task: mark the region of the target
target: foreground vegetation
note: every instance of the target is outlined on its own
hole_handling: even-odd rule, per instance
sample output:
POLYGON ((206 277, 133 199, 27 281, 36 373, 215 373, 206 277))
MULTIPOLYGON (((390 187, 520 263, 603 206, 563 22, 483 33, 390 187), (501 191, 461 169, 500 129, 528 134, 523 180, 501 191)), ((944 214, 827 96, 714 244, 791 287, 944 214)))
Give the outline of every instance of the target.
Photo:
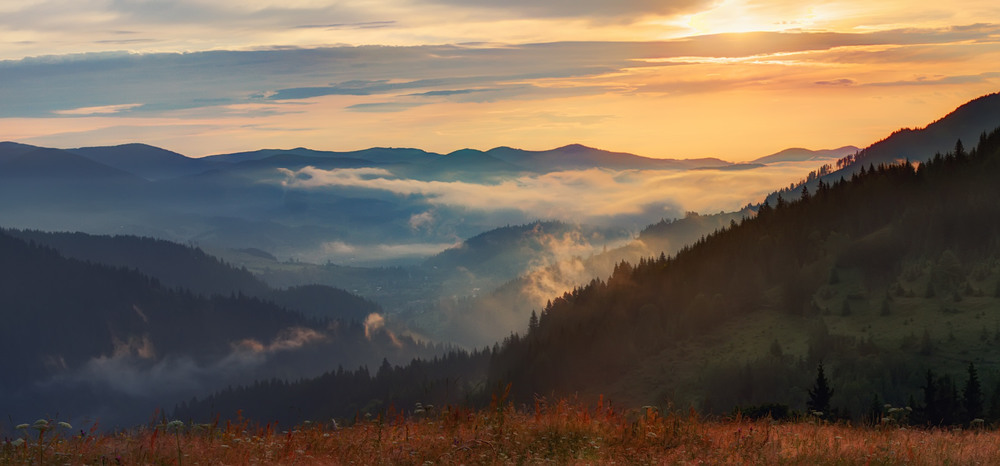
POLYGON ((406 412, 392 411, 383 416, 355 419, 350 427, 338 427, 337 422, 308 423, 286 430, 273 424, 254 428, 244 421, 192 425, 174 421, 114 434, 99 434, 96 429, 71 435, 69 425, 40 421, 21 427, 21 436, 0 444, 0 464, 527 464, 544 463, 571 464, 669 464, 674 463, 749 464, 1000 464, 1000 432, 987 428, 953 429, 915 429, 896 426, 890 417, 872 428, 830 423, 803 417, 793 422, 776 422, 769 419, 753 420, 739 416, 723 420, 704 420, 692 411, 661 414, 652 406, 638 411, 622 411, 602 402, 591 408, 568 402, 549 404, 539 399, 533 408, 495 402, 489 409, 478 411, 418 405, 406 412))

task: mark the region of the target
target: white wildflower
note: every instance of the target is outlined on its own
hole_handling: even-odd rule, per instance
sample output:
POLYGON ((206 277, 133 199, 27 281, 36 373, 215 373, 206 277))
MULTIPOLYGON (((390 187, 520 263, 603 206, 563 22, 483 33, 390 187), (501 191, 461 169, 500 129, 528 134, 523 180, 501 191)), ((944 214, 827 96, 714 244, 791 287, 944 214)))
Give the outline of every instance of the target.
POLYGON ((173 420, 166 424, 166 429, 169 430, 173 431, 177 431, 181 430, 184 426, 184 422, 179 420, 173 420))

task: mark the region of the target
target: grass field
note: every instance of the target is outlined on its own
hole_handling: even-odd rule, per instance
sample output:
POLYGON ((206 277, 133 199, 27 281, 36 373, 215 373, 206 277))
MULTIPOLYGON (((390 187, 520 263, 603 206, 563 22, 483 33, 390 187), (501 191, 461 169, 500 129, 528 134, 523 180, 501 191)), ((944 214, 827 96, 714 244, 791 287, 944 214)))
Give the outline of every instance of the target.
POLYGON ((332 422, 307 424, 287 429, 274 425, 251 427, 243 421, 193 425, 178 421, 110 434, 86 433, 64 427, 41 430, 33 426, 23 427, 14 439, 5 441, 0 448, 0 464, 168 464, 227 464, 232 465, 277 464, 693 464, 1000 464, 1000 432, 990 429, 942 430, 905 429, 893 426, 860 427, 803 420, 787 423, 748 419, 704 420, 692 412, 660 415, 653 408, 637 411, 619 411, 603 403, 587 408, 566 402, 548 405, 540 400, 535 406, 516 409, 510 404, 481 411, 416 407, 383 417, 357 419, 350 427, 338 427, 332 422))

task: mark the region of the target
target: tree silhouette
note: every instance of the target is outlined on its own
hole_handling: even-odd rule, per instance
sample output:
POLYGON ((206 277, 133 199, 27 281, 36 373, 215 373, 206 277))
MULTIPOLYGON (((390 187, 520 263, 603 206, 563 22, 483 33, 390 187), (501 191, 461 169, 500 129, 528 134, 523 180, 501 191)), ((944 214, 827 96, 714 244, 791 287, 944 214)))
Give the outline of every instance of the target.
POLYGON ((970 362, 968 368, 968 378, 963 393, 963 405, 965 418, 964 420, 967 424, 974 419, 978 419, 982 418, 984 410, 984 400, 980 381, 974 364, 970 362))
POLYGON ((822 361, 817 365, 817 376, 813 387, 808 390, 809 399, 807 402, 807 407, 809 411, 814 413, 819 412, 821 417, 828 418, 830 414, 830 401, 834 391, 829 387, 829 382, 825 375, 822 361))

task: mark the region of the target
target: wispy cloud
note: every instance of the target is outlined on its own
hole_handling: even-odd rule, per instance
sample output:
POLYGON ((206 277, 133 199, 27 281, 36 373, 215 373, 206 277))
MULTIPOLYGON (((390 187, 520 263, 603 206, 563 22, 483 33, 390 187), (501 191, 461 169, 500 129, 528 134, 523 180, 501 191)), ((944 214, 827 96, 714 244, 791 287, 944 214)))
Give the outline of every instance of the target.
POLYGON ((295 26, 295 28, 302 29, 365 29, 389 27, 396 24, 396 21, 366 21, 368 22, 346 23, 318 24, 308 24, 295 26))
POLYGON ((535 17, 583 17, 598 21, 606 21, 610 19, 633 19, 648 15, 671 15, 696 12, 712 4, 710 0, 674 0, 670 1, 654 0, 620 0, 616 1, 594 0, 554 0, 544 1, 522 0, 511 0, 503 2, 496 2, 488 0, 424 0, 428 3, 437 3, 467 8, 470 7, 487 9, 500 14, 535 17))
MULTIPOLYGON (((25 120, 6 121, 4 126, 27 142, 63 141, 71 134, 91 136, 73 145, 119 143, 112 138, 97 140, 102 128, 172 126, 214 128, 165 142, 173 150, 200 155, 257 148, 257 144, 298 146, 322 144, 321 149, 356 149, 377 145, 401 145, 445 152, 464 147, 487 149, 501 144, 545 148, 577 142, 658 157, 714 156, 729 159, 752 158, 790 146, 864 145, 899 127, 925 124, 966 100, 993 90, 1000 79, 988 65, 1000 57, 1000 24, 976 24, 963 27, 899 28, 847 33, 800 31, 713 34, 644 42, 610 41, 401 46, 270 47, 258 50, 175 53, 106 53, 53 56, 0 62, 0 118, 25 120), (915 84, 949 87, 921 114, 908 105, 919 91, 915 84), (77 128, 55 137, 33 118, 76 116, 77 128), (791 117, 785 107, 826 108, 821 121, 791 117), (857 109, 830 104, 858 98, 870 107, 868 123, 857 121, 857 109), (716 138, 703 134, 718 125, 752 134, 750 138, 716 138), (112 123, 87 117, 109 117, 142 122, 112 123), (878 105, 871 99, 871 86, 883 88, 878 105), (311 130, 281 133, 278 129, 305 126, 311 130), (123 102, 143 102, 142 106, 118 107, 123 102), (318 121, 338 121, 338 125, 318 125, 318 121)), ((298 25, 337 26, 390 20, 314 21, 298 25)))
MULTIPOLYGON (((322 243, 317 249, 310 250, 298 253, 302 259, 315 262, 330 261, 337 263, 348 264, 360 261, 369 261, 366 263, 375 263, 386 260, 422 259, 431 256, 456 245, 458 240, 456 242, 446 243, 423 243, 419 242, 386 244, 382 243, 350 243, 339 240, 322 243)), ((416 217, 417 225, 413 228, 429 227, 426 218, 416 217)))
POLYGON ((378 113, 395 112, 400 112, 411 108, 420 106, 426 104, 411 102, 376 102, 372 103, 366 103, 356 104, 346 107, 348 110, 358 112, 374 112, 378 113))
POLYGON ((133 104, 124 104, 77 108, 64 110, 56 110, 52 112, 58 115, 71 115, 75 116, 86 115, 104 115, 120 113, 143 106, 139 103, 135 103, 133 104))

